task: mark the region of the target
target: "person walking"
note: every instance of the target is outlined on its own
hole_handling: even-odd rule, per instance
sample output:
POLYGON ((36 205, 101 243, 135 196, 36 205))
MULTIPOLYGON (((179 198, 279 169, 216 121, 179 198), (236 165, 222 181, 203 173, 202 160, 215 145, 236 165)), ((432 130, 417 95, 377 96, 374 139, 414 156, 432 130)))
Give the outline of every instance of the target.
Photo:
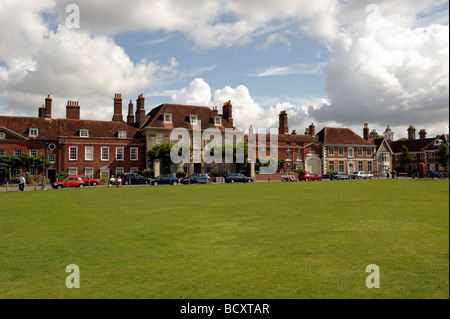
POLYGON ((388 180, 389 178, 389 169, 386 170, 386 176, 388 180))
POLYGON ((20 175, 19 180, 19 191, 24 191, 25 181, 25 177, 24 179, 23 175, 20 175))

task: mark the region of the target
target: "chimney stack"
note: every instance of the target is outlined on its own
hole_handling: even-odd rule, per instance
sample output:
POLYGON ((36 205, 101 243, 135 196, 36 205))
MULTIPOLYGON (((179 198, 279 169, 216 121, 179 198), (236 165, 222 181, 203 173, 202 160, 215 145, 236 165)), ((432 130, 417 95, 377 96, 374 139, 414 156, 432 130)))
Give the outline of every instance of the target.
POLYGON ((292 135, 297 135, 296 130, 292 130, 291 136, 292 135))
POLYGON ((363 136, 364 139, 368 141, 369 139, 369 128, 368 123, 364 123, 363 136))
POLYGON ((413 125, 410 125, 408 129, 408 139, 410 140, 414 140, 416 139, 416 135, 415 134, 416 130, 413 125))
POLYGON ((420 140, 421 139, 426 139, 426 137, 427 133, 425 129, 421 129, 419 133, 420 140))
POLYGON ((315 136, 315 126, 313 122, 309 127, 309 133, 311 136, 315 136))
POLYGON ((288 121, 288 117, 286 111, 282 111, 279 116, 279 135, 284 134, 289 134, 288 121))
POLYGON ((52 115, 52 98, 51 100, 50 95, 48 95, 48 96, 45 100, 45 118, 47 119, 51 119, 52 115))
POLYGON ((70 101, 70 99, 67 103, 66 108, 66 119, 72 119, 79 120, 80 118, 80 109, 79 102, 77 101, 70 101))
POLYGON ((45 118, 45 107, 43 104, 42 107, 41 106, 38 110, 38 117, 41 118, 45 118))
POLYGON ((369 136, 371 140, 372 138, 373 140, 377 139, 378 135, 377 131, 375 130, 377 129, 373 129, 369 136))
POLYGON ((123 121, 122 108, 122 98, 121 94, 116 93, 115 95, 114 102, 114 114, 112 120, 112 121, 119 122, 123 121))
POLYGON ((136 102, 137 104, 137 109, 135 113, 135 119, 137 124, 139 128, 145 123, 145 99, 143 95, 144 94, 140 94, 136 102))
POLYGON ((227 120, 232 126, 233 124, 232 111, 232 107, 231 100, 229 101, 224 103, 223 108, 223 118, 227 120))
POLYGON ((131 125, 135 124, 135 118, 133 113, 134 109, 133 101, 131 99, 130 101, 128 110, 127 123, 127 124, 131 125))

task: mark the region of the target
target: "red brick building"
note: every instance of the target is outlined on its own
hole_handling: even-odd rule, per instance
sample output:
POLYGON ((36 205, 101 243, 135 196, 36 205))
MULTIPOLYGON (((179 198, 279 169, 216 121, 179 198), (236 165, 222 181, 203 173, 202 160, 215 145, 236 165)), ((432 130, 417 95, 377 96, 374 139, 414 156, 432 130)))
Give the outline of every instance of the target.
MULTIPOLYGON (((114 99, 114 113, 112 121, 80 120, 80 104, 76 101, 68 101, 66 107, 66 119, 52 119, 52 101, 49 96, 45 101, 45 105, 38 109, 38 117, 16 117, 0 116, 0 155, 13 155, 20 156, 23 152, 35 157, 47 157, 51 164, 46 171, 46 176, 52 180, 56 179, 58 173, 67 171, 70 175, 81 174, 106 179, 112 174, 119 175, 128 172, 137 171, 145 167, 145 139, 139 130, 139 124, 135 122, 133 114, 129 114, 128 122, 122 121, 122 97, 117 93, 114 99)), ((43 168, 21 167, 20 172, 42 175, 43 168)), ((144 113, 138 107, 137 118, 144 113)), ((139 107, 143 104, 138 100, 139 107)), ((145 114, 141 121, 145 121, 145 114)))

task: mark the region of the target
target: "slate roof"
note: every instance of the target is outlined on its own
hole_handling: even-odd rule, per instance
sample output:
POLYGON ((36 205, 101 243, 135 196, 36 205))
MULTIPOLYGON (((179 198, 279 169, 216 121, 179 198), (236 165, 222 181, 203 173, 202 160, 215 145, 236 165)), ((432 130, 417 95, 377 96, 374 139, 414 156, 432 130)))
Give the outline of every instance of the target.
POLYGON ((391 141, 390 144, 391 148, 394 153, 402 153, 403 149, 403 145, 407 147, 409 152, 418 152, 422 151, 422 150, 436 139, 436 137, 432 138, 418 139, 411 140, 391 141))

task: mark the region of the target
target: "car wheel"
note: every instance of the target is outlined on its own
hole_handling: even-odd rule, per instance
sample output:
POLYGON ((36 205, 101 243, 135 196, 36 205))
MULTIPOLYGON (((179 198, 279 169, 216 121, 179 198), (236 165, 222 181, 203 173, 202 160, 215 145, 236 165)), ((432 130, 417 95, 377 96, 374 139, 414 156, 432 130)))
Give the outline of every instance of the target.
POLYGON ((125 183, 125 185, 129 185, 129 181, 125 181, 124 185, 125 183))
POLYGON ((309 178, 306 178, 305 181, 309 181, 309 178))
POLYGON ((176 182, 175 180, 172 184, 173 186, 174 184, 174 186, 178 184, 177 180, 176 182))
POLYGON ((94 186, 97 186, 97 182, 94 182, 90 185, 94 186))
POLYGON ((158 182, 154 182, 153 185, 156 186, 158 185, 158 182))
POLYGON ((84 184, 80 184, 79 187, 79 188, 83 188, 84 186, 84 184))
POLYGON ((62 189, 63 187, 63 185, 58 185, 57 187, 58 189, 62 189))
POLYGON ((318 181, 321 181, 322 179, 323 178, 319 178, 318 181))

